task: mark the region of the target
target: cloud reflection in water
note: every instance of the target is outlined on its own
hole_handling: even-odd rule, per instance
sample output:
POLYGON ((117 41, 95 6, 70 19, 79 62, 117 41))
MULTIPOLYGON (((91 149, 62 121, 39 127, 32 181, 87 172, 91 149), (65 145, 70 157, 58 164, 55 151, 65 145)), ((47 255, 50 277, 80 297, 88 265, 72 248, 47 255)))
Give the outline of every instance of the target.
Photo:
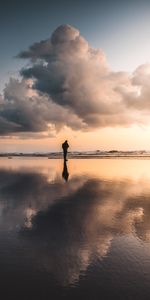
POLYGON ((9 170, 4 168, 0 170, 0 230, 17 232, 19 240, 23 243, 26 253, 33 261, 38 262, 39 267, 45 270, 53 275, 60 285, 65 286, 73 284, 79 280, 80 274, 85 272, 94 259, 101 260, 108 255, 111 250, 111 244, 114 239, 119 236, 133 235, 135 237, 144 241, 150 241, 150 190, 147 189, 148 182, 141 179, 136 180, 126 179, 120 181, 117 179, 105 180, 101 177, 97 178, 93 178, 89 175, 85 176, 79 175, 75 175, 70 178, 66 184, 61 176, 50 182, 45 174, 41 174, 27 169, 19 170, 9 170))

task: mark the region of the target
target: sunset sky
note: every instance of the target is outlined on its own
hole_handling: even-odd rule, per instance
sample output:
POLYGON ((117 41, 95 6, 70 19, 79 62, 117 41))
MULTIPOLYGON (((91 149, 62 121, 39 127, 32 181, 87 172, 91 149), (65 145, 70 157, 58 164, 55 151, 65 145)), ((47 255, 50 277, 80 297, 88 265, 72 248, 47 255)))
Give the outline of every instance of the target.
POLYGON ((59 0, 51 1, 46 0, 40 1, 28 0, 24 2, 15 0, 11 2, 2 0, 0 11, 0 116, 0 152, 5 151, 31 152, 36 151, 60 151, 62 141, 68 139, 70 146, 70 150, 109 150, 113 149, 124 150, 150 150, 150 1, 146 0, 108 1, 79 1, 59 0))

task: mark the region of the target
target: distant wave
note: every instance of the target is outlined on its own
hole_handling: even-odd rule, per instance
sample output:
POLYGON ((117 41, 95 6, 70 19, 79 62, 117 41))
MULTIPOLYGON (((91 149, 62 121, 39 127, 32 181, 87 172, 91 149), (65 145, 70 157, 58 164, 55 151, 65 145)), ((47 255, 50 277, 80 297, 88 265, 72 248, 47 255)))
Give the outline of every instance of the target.
MULTIPOLYGON (((133 151, 120 151, 116 150, 104 151, 97 150, 95 151, 76 151, 68 152, 68 156, 71 158, 81 158, 79 157, 86 158, 93 158, 114 157, 150 157, 150 151, 141 150, 133 151)), ((7 153, 1 152, 0 155, 0 157, 5 157, 12 158, 13 156, 18 157, 39 157, 58 158, 62 158, 63 155, 62 152, 39 152, 21 153, 17 152, 7 153)))

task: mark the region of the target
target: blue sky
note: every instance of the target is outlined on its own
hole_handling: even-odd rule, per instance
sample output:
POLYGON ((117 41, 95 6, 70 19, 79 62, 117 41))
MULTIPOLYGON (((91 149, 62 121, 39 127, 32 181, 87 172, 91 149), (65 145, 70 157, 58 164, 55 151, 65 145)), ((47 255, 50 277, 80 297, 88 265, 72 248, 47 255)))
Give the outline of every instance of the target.
POLYGON ((127 70, 132 71, 138 65, 149 61, 150 45, 149 41, 150 29, 150 1, 140 1, 136 0, 126 1, 87 1, 56 1, 50 1, 46 0, 42 1, 19 1, 15 0, 11 2, 7 1, 1 1, 0 14, 0 35, 1 43, 0 51, 1 55, 0 62, 0 88, 2 89, 9 76, 16 75, 20 68, 25 63, 14 58, 17 53, 25 49, 34 42, 49 37, 55 28, 62 24, 67 23, 78 28, 83 36, 87 39, 92 46, 102 48, 106 55, 109 63, 114 70, 127 70))
MULTIPOLYGON (((63 24, 69 24, 73 27, 77 28, 92 48, 101 48, 105 54, 112 73, 114 72, 114 78, 111 78, 113 85, 115 80, 118 80, 117 85, 118 92, 117 97, 120 97, 120 91, 121 91, 122 115, 124 105, 126 115, 123 120, 119 111, 113 121, 115 125, 110 126, 111 122, 105 119, 103 112, 107 111, 107 117, 109 117, 109 103, 105 100, 107 107, 103 107, 103 98, 100 98, 101 90, 99 83, 95 87, 95 75, 92 68, 92 72, 91 82, 93 90, 96 94, 99 86, 98 107, 102 105, 100 113, 100 119, 99 124, 103 124, 103 116, 108 126, 101 126, 86 133, 81 130, 80 134, 76 133, 72 128, 66 128, 58 132, 57 136, 45 139, 45 145, 38 137, 31 139, 34 130, 29 132, 30 136, 30 142, 27 138, 28 132, 22 137, 1 138, 1 149, 5 151, 13 150, 18 151, 37 150, 58 150, 62 140, 68 136, 73 146, 73 149, 92 150, 101 148, 106 149, 118 148, 121 149, 150 149, 149 137, 150 135, 150 126, 148 125, 149 115, 149 88, 146 83, 149 82, 150 44, 150 0, 107 1, 61 0, 50 1, 46 0, 40 1, 31 0, 21 1, 15 0, 11 2, 2 0, 0 6, 0 93, 2 93, 4 88, 10 77, 19 77, 19 71, 29 62, 22 59, 16 58, 17 54, 28 49, 30 45, 48 39, 57 27, 63 24), (144 63, 144 68, 138 70, 138 74, 135 77, 135 81, 141 84, 141 77, 144 77, 142 92, 139 102, 135 104, 134 93, 134 83, 128 78, 121 79, 123 75, 116 79, 117 74, 116 71, 130 72, 134 77, 134 70, 144 63), (120 90, 120 80, 127 80, 128 91, 124 90, 120 90), (92 141, 92 147, 88 146, 90 141, 92 141), (127 120, 130 113, 130 120, 127 120), (142 116, 141 111, 144 112, 142 116)), ((18 120, 18 110, 17 106, 18 94, 13 114, 9 107, 4 107, 4 114, 1 116, 6 118, 3 125, 6 131, 8 125, 16 126, 18 131, 18 123, 9 123, 18 120)), ((7 89, 7 94, 16 90, 25 91, 24 83, 19 83, 12 82, 7 89)), ((75 110, 74 122, 85 120, 78 110, 76 115, 77 107, 73 106, 70 108, 75 110)), ((88 125, 94 121, 96 123, 92 115, 89 117, 89 111, 86 116, 88 125)), ((109 82, 105 81, 108 86, 108 95, 112 95, 113 90, 110 90, 109 82)), ((21 124, 33 129, 34 124, 28 123, 21 124)), ((85 85, 88 91, 89 79, 85 77, 85 85)), ((27 116, 23 115, 24 122, 31 121, 27 116)), ((104 86, 105 95, 107 100, 107 90, 104 86)), ((55 104, 59 104, 57 99, 53 99, 55 104)), ((62 111, 65 115, 63 105, 61 104, 62 111)), ((91 107, 90 102, 84 104, 91 107)), ((112 119, 114 116, 115 111, 112 111, 112 119)), ((29 108, 25 108, 27 113, 29 108)), ((46 122, 47 118, 42 120, 46 122)))

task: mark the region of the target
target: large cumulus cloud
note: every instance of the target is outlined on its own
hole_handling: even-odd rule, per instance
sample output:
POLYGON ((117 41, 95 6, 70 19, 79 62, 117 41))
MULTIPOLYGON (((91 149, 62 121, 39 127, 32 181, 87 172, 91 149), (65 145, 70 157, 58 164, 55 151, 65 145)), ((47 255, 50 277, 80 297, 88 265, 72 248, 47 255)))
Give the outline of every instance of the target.
POLYGON ((12 78, 5 88, 4 94, 0 99, 0 134, 5 135, 12 132, 39 132, 54 129, 58 130, 65 125, 73 129, 91 130, 93 128, 109 126, 128 126, 134 123, 147 122, 150 105, 149 102, 150 89, 149 85, 150 71, 150 65, 139 66, 132 75, 125 72, 114 72, 109 68, 104 54, 102 50, 92 48, 85 39, 81 36, 79 31, 69 25, 62 25, 56 29, 50 38, 31 45, 28 50, 19 53, 18 58, 27 59, 28 63, 21 71, 22 79, 19 81, 12 78))
POLYGON ((34 88, 43 94, 48 95, 53 102, 64 108, 69 109, 79 117, 86 126, 90 127, 105 126, 120 123, 125 123, 129 120, 125 118, 120 96, 115 90, 115 85, 128 84, 128 78, 125 73, 113 74, 108 68, 104 53, 102 51, 91 48, 85 39, 80 35, 79 31, 68 25, 64 25, 57 28, 50 39, 35 44, 27 51, 20 53, 19 57, 23 58, 27 58, 31 60, 31 66, 22 70, 21 73, 25 78, 32 78, 34 81, 34 88))

